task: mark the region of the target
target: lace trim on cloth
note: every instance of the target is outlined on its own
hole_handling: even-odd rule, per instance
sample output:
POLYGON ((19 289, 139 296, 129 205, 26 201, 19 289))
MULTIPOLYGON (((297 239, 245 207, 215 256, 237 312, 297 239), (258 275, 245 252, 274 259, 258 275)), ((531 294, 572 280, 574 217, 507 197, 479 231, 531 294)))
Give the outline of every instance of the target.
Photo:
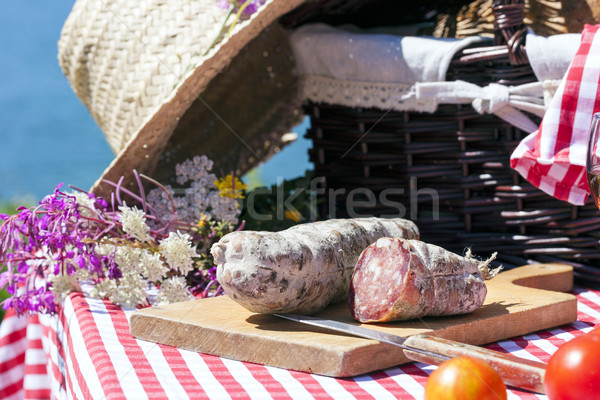
POLYGON ((318 103, 322 103, 352 107, 375 108, 386 110, 405 111, 433 112, 437 109, 438 103, 429 99, 417 99, 414 86, 405 84, 349 81, 322 76, 310 75, 301 76, 299 94, 302 100, 308 100, 318 103))

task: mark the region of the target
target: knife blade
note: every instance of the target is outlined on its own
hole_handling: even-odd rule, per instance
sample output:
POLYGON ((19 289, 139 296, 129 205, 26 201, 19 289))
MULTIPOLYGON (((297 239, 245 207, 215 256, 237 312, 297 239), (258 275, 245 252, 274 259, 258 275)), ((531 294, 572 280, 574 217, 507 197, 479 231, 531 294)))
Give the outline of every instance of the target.
POLYGON ((275 316, 285 319, 360 337, 376 340, 380 342, 404 348, 404 353, 409 359, 433 365, 438 365, 451 358, 462 356, 482 359, 489 363, 499 374, 505 384, 518 388, 544 394, 543 382, 546 364, 539 362, 525 359, 508 354, 502 353, 481 347, 453 341, 425 334, 420 334, 404 337, 353 324, 311 316, 286 313, 276 313, 275 316))

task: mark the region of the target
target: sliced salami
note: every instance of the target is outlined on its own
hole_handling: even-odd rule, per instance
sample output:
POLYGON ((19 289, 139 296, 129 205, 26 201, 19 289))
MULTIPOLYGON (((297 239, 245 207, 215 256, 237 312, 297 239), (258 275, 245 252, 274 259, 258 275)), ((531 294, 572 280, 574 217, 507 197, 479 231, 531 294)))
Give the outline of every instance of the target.
POLYGON ((240 231, 228 234, 212 247, 211 251, 217 266, 217 279, 229 296, 249 310, 262 313, 289 312, 305 314, 313 314, 323 309, 330 303, 346 299, 353 271, 360 253, 369 245, 382 236, 418 238, 418 230, 415 224, 406 219, 360 218, 356 219, 337 219, 297 225, 281 232, 240 231))
POLYGON ((482 262, 468 256, 463 257, 437 246, 417 240, 409 240, 398 238, 380 238, 364 250, 358 260, 350 285, 348 302, 353 317, 360 322, 383 322, 410 319, 427 316, 439 316, 470 313, 479 308, 484 302, 487 292, 484 278, 493 276, 487 268, 490 260, 482 262))

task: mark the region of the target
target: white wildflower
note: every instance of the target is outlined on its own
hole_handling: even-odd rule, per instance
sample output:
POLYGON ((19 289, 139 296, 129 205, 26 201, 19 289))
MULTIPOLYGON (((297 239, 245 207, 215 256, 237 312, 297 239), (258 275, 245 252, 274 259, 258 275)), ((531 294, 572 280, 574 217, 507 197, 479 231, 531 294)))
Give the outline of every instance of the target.
POLYGON ((192 299, 193 297, 190 292, 183 277, 180 276, 176 277, 172 277, 162 282, 159 292, 156 298, 156 305, 160 305, 173 303, 182 301, 186 301, 192 299))
POLYGON ((69 193, 69 195, 75 197, 75 201, 81 206, 78 209, 81 216, 85 217, 90 218, 94 216, 95 204, 95 199, 90 197, 91 196, 87 193, 82 192, 78 191, 69 193))
POLYGON ((211 192, 208 197, 208 201, 210 205, 211 212, 210 213, 215 220, 219 220, 229 222, 233 225, 237 225, 238 221, 238 217, 241 212, 236 199, 229 197, 224 197, 219 194, 219 192, 211 192))
POLYGON ((81 268, 77 268, 77 269, 74 275, 79 282, 84 282, 92 280, 94 278, 96 274, 91 273, 91 272, 86 269, 81 268))
POLYGON ((165 185, 166 192, 160 188, 151 189, 146 199, 148 203, 153 209, 155 220, 150 220, 149 223, 153 226, 161 226, 169 221, 175 211, 171 202, 169 196, 174 197, 174 190, 169 185, 165 185))
POLYGON ((121 271, 122 277, 118 279, 106 279, 96 284, 90 291, 90 295, 93 297, 108 299, 116 305, 127 307, 134 307, 148 304, 148 295, 149 281, 158 281, 163 278, 165 274, 168 270, 160 259, 160 254, 154 253, 147 249, 129 246, 117 246, 109 244, 103 244, 96 247, 97 253, 102 255, 113 254, 115 262, 121 271))
POLYGON ((90 297, 102 299, 108 298, 108 293, 111 293, 116 287, 116 281, 108 279, 96 283, 91 287, 88 293, 90 297))
MULTIPOLYGON (((115 251, 116 247, 115 245, 104 242, 100 241, 102 242, 96 244, 94 248, 94 252, 99 256, 107 256, 115 251)), ((111 238, 105 237, 101 240, 105 241, 109 241, 110 239, 111 238)))
POLYGON ((142 269, 140 263, 141 255, 144 249, 128 246, 116 246, 116 250, 114 254, 114 262, 118 265, 120 270, 124 273, 126 272, 132 274, 142 274, 142 269))
MULTIPOLYGON (((215 175, 209 172, 213 165, 212 161, 205 156, 197 156, 192 159, 176 165, 176 180, 179 185, 187 184, 188 188, 174 189, 168 185, 164 187, 168 193, 159 188, 154 189, 150 191, 147 197, 147 201, 155 211, 156 217, 164 222, 169 221, 175 212, 178 220, 191 224, 196 224, 203 214, 209 214, 213 206, 210 197, 212 193, 218 194, 218 189, 214 182, 218 179, 215 175), (173 204, 169 199, 168 194, 173 198, 173 204)), ((227 219, 231 222, 237 222, 237 217, 227 219)), ((232 214, 229 210, 227 214, 232 214)))
POLYGON ((109 299, 113 304, 129 308, 133 308, 139 305, 147 305, 147 295, 146 290, 148 286, 147 281, 140 275, 136 273, 123 273, 123 276, 118 280, 108 279, 96 284, 91 294, 94 297, 109 299))
POLYGON ((159 281, 165 277, 168 269, 164 264, 160 257, 160 253, 153 253, 147 250, 141 253, 139 263, 142 274, 148 281, 153 282, 159 281))
POLYGON ((132 208, 128 207, 125 205, 119 206, 119 210, 121 213, 121 221, 122 227, 125 232, 141 242, 147 242, 152 240, 149 234, 150 229, 146 222, 145 214, 143 210, 139 210, 135 207, 132 208))
POLYGON ((159 250, 169 266, 173 270, 179 271, 183 276, 193 269, 194 262, 193 258, 198 256, 192 244, 190 234, 183 234, 178 231, 176 232, 170 232, 168 237, 160 241, 159 250))
POLYGON ((53 295, 62 302, 67 297, 69 293, 80 290, 79 284, 76 276, 72 275, 60 274, 58 275, 50 274, 47 279, 52 285, 50 289, 53 295))
POLYGON ((217 178, 212 174, 208 173, 212 168, 213 162, 204 155, 202 156, 196 156, 191 160, 188 159, 181 163, 176 165, 176 170, 177 182, 181 185, 185 184, 188 181, 193 181, 210 180, 210 182, 214 181, 217 178))

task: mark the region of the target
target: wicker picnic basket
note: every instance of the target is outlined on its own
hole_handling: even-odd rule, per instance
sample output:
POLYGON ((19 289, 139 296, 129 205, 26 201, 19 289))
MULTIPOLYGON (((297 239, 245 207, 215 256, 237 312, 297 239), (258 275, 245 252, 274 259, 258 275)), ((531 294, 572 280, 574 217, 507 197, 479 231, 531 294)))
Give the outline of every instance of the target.
MULTIPOLYGON (((577 207, 550 197, 520 177, 508 164, 513 150, 526 133, 493 115, 480 115, 469 105, 442 104, 434 113, 425 113, 362 108, 307 102, 304 108, 312 124, 306 135, 314 142, 310 157, 315 166, 315 177, 324 177, 325 187, 320 212, 323 217, 345 217, 348 193, 361 188, 376 195, 367 208, 353 210, 358 214, 381 215, 398 214, 398 207, 392 210, 381 201, 379 194, 388 187, 405 188, 404 192, 386 198, 406 207, 406 214, 417 223, 422 233, 422 239, 461 253, 468 247, 482 257, 498 250, 498 261, 507 267, 539 262, 562 262, 574 265, 576 279, 586 284, 599 284, 600 234, 600 214, 593 202, 577 207), (422 188, 435 188, 437 199, 428 191, 422 188)), ((494 18, 494 46, 468 48, 456 55, 447 74, 447 80, 463 80, 481 85, 493 82, 510 86, 536 81, 524 47, 526 28, 523 22, 523 1, 494 1, 492 11, 494 18)), ((348 2, 345 7, 355 12, 361 2, 348 2)), ((297 13, 294 20, 302 20, 297 13)))

